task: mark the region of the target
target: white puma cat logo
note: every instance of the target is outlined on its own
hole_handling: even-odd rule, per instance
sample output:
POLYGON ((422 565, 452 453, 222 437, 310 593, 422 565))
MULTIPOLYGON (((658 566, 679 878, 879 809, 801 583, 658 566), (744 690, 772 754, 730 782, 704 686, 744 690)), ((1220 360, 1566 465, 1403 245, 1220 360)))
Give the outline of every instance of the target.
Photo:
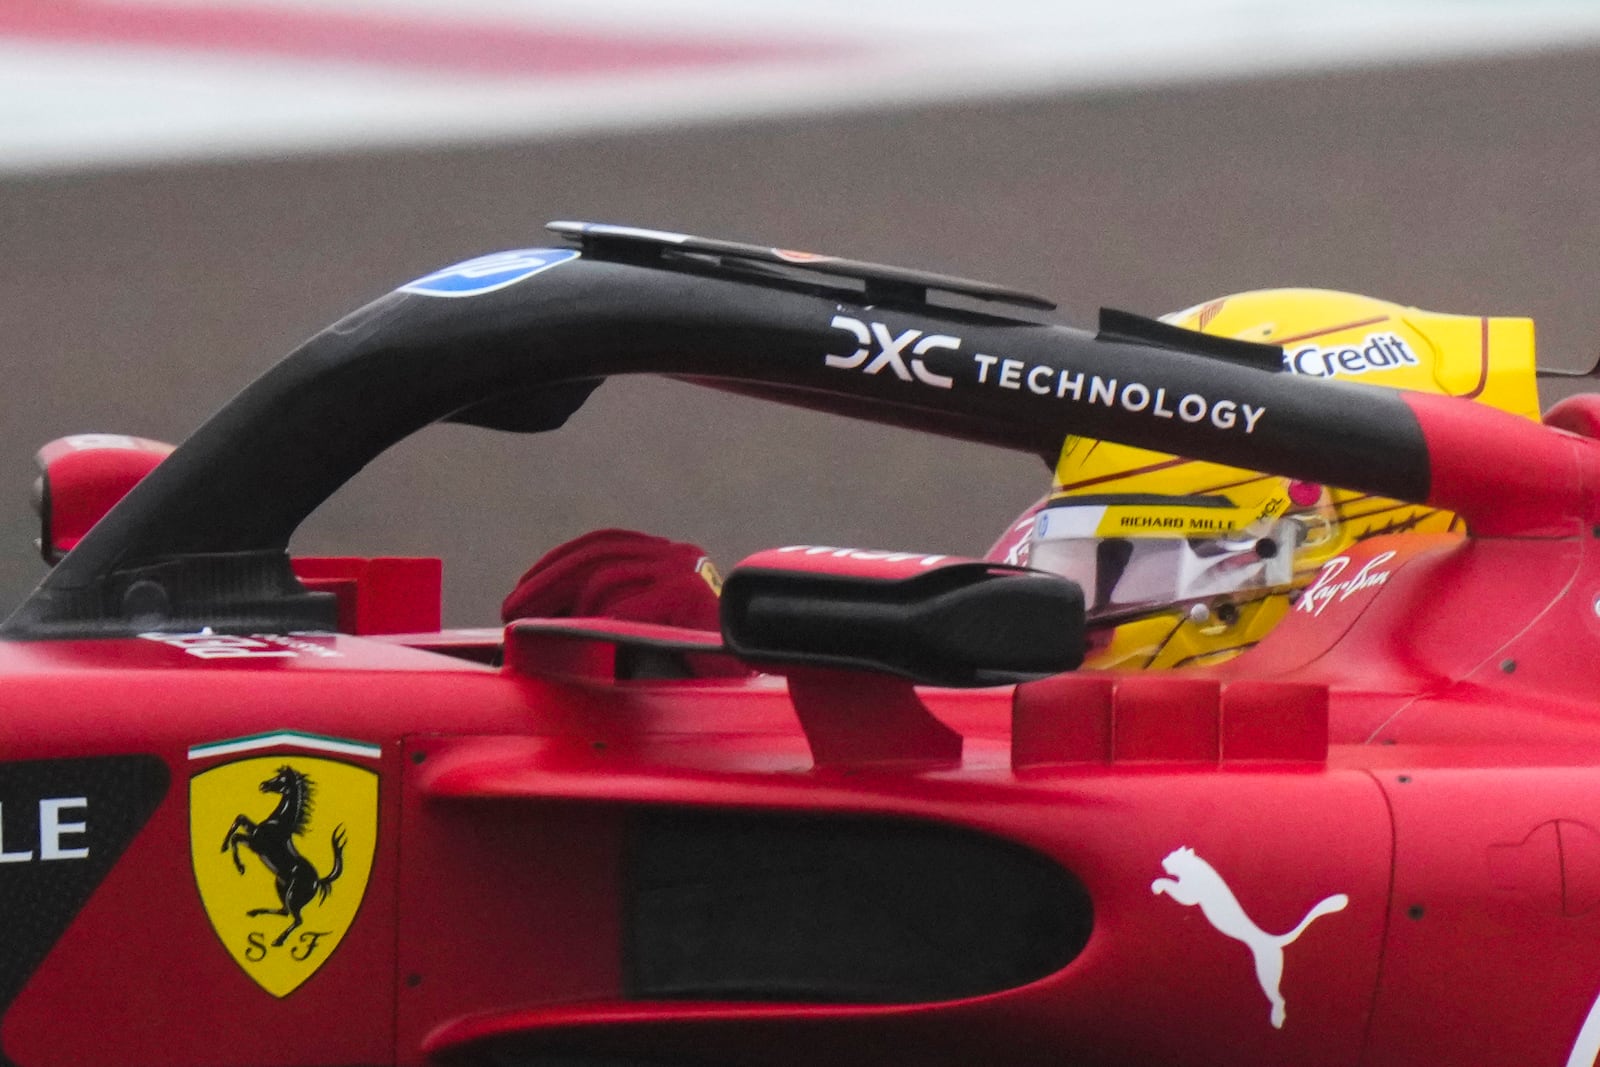
POLYGON ((1272 1027, 1281 1029, 1286 1017, 1285 1002, 1279 988, 1284 964, 1283 949, 1296 940, 1316 918, 1345 909, 1349 900, 1345 894, 1332 895, 1314 905, 1297 926, 1287 933, 1274 936, 1263 931, 1248 917, 1219 873, 1189 847, 1179 847, 1162 859, 1162 866, 1172 878, 1158 878, 1151 885, 1152 892, 1158 895, 1165 893, 1184 906, 1199 905, 1204 916, 1219 933, 1244 943, 1253 953, 1257 978, 1271 1005, 1270 1019, 1272 1027))

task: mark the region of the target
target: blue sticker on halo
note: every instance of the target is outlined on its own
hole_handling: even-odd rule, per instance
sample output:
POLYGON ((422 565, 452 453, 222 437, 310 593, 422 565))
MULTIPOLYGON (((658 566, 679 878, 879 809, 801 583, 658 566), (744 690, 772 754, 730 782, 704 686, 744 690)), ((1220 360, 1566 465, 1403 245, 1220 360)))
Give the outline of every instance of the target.
POLYGON ((399 291, 437 297, 463 297, 480 295, 507 287, 543 271, 579 257, 580 253, 573 249, 522 249, 502 252, 475 258, 431 273, 399 287, 399 291))

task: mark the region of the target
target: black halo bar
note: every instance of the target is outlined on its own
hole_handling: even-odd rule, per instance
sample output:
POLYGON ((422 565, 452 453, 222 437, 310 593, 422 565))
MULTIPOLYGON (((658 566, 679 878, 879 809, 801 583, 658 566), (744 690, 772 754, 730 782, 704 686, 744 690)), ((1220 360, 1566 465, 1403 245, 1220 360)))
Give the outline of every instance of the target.
POLYGON ((529 433, 560 427, 602 379, 621 374, 657 374, 1046 457, 1070 433, 1413 501, 1430 500, 1431 463, 1420 421, 1398 392, 1273 372, 1271 360, 1218 359, 1207 336, 1163 329, 1161 338, 1131 335, 1150 327, 1129 323, 1100 333, 912 299, 879 300, 870 285, 1013 298, 1008 290, 873 265, 826 266, 869 283, 869 292, 755 270, 791 262, 777 251, 695 238, 667 239, 562 223, 585 249, 522 249, 526 274, 484 281, 485 256, 404 284, 321 331, 219 410, 103 518, 0 630, 11 637, 86 636, 214 626, 220 632, 317 627, 320 611, 289 572, 286 548, 295 529, 329 495, 385 449, 426 425, 446 419, 529 433))

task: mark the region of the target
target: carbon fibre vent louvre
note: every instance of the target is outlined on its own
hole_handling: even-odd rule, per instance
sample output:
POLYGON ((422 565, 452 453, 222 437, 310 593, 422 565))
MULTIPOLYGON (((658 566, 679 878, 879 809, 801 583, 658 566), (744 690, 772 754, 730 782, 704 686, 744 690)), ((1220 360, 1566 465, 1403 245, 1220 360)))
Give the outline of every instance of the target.
POLYGON ((971 279, 839 257, 628 226, 578 221, 552 221, 545 226, 550 232, 581 243, 585 255, 653 265, 688 256, 696 256, 723 263, 778 267, 790 272, 857 280, 865 284, 866 302, 927 303, 930 290, 1037 310, 1053 310, 1058 305, 1051 299, 1020 290, 971 279))
POLYGON ((1218 359, 1275 373, 1282 372, 1284 353, 1281 346, 1204 333, 1176 326, 1159 320, 1112 308, 1101 308, 1099 316, 1097 340, 1153 345, 1171 350, 1218 359))
POLYGON ((629 828, 624 907, 624 988, 630 998, 872 1003, 910 1003, 955 999, 1012 989, 1063 968, 1084 948, 1092 927, 1091 903, 1079 880, 1035 853, 1014 844, 946 826, 843 817, 753 815, 660 810, 636 814, 629 828))

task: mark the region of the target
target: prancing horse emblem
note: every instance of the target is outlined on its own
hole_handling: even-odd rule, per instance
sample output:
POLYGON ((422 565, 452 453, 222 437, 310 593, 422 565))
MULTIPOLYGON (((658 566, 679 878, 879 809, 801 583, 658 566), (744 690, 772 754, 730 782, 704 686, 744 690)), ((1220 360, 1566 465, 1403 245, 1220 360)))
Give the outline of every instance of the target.
POLYGON ((231 851, 233 864, 241 876, 247 871, 239 852, 241 844, 251 849, 274 876, 280 908, 251 908, 247 916, 280 915, 292 920, 271 944, 281 947, 292 932, 302 925, 302 911, 314 898, 325 901, 343 870, 343 856, 346 839, 343 825, 335 827, 331 836, 333 863, 326 877, 319 876, 314 864, 299 853, 294 838, 305 833, 312 813, 313 782, 304 774, 285 764, 270 778, 260 783, 260 792, 281 794, 276 808, 258 824, 242 813, 237 815, 223 842, 222 851, 231 851))
POLYGON ((382 755, 378 746, 289 732, 196 746, 189 758, 207 763, 189 781, 189 853, 204 914, 228 954, 249 978, 274 997, 285 998, 306 982, 329 960, 357 921, 378 854, 380 776, 374 766, 382 755), (261 749, 312 749, 314 754, 289 753, 249 754, 261 749), (240 757, 217 762, 218 755, 240 757))
POLYGON ((1220 933, 1244 943, 1253 953, 1257 979, 1271 1006, 1270 1019, 1272 1027, 1281 1029, 1286 1019, 1285 1001, 1280 991, 1284 962, 1284 948, 1295 941, 1316 918, 1345 909, 1349 902, 1346 894, 1334 894, 1317 903, 1293 929, 1283 935, 1272 935, 1263 931, 1249 918, 1220 874, 1190 848, 1179 847, 1162 859, 1162 866, 1172 878, 1157 878, 1150 887, 1155 895, 1167 894, 1184 906, 1198 905, 1207 921, 1220 933))

